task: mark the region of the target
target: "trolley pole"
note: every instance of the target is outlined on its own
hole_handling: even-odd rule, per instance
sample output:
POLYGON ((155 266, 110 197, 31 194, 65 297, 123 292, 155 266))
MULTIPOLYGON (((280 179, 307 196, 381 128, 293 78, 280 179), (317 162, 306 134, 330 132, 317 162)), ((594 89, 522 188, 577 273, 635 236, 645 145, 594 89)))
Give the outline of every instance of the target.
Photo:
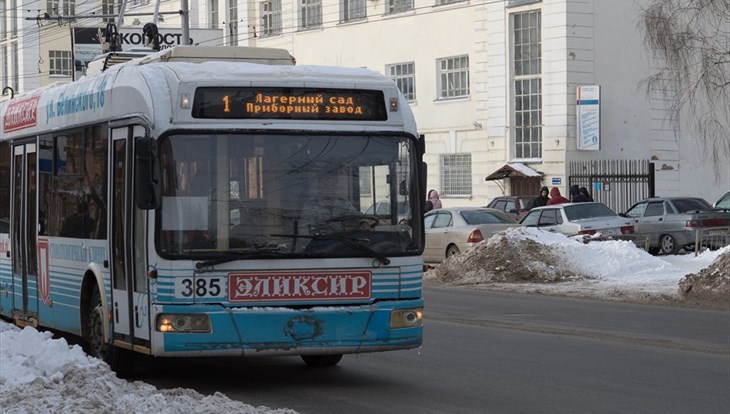
POLYGON ((181 41, 182 45, 190 45, 189 24, 189 9, 188 0, 181 0, 181 17, 182 33, 182 37, 181 41))

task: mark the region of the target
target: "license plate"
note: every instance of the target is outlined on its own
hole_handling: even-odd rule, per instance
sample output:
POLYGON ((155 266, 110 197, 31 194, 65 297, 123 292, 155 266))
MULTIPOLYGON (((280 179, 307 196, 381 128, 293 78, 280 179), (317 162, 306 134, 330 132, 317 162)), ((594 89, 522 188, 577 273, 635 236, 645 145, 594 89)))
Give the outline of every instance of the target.
POLYGON ((619 231, 615 229, 603 229, 605 230, 600 230, 600 232, 606 235, 614 235, 619 234, 619 231))
POLYGON ((271 272, 240 272, 228 274, 228 298, 230 302, 270 302, 307 301, 367 299, 371 298, 372 278, 372 272, 365 270, 343 270, 339 271, 293 271, 271 272))

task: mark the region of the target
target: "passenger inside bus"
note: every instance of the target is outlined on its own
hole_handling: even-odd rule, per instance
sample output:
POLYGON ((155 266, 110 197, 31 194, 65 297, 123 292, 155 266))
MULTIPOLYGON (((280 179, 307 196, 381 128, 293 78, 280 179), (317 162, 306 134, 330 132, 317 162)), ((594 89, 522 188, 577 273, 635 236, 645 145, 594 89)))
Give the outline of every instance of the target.
POLYGON ((65 219, 63 222, 60 237, 91 238, 94 230, 95 221, 90 217, 88 203, 84 202, 79 203, 77 207, 77 211, 73 214, 65 219))

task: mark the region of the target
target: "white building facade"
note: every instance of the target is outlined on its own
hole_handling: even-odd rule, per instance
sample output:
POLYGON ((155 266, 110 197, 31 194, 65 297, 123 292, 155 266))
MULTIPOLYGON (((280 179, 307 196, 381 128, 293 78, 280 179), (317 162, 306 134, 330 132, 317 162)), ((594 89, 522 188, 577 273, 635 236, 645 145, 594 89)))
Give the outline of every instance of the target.
MULTIPOLYGON (((446 206, 487 204, 494 196, 505 194, 535 194, 542 185, 558 187, 565 196, 570 183, 588 184, 596 199, 620 211, 649 194, 627 188, 646 184, 619 183, 592 170, 591 165, 626 166, 610 170, 619 175, 652 165, 651 171, 639 171, 654 176, 656 196, 700 196, 712 202, 730 187, 730 154, 722 154, 718 176, 697 138, 696 130, 678 131, 668 120, 667 103, 659 93, 647 94, 642 84, 656 69, 638 29, 641 9, 649 1, 541 0, 189 0, 191 29, 221 29, 222 44, 285 48, 302 64, 366 67, 392 77, 411 103, 421 133, 427 137, 428 187, 439 190, 446 206), (592 107, 600 122, 588 112, 589 130, 599 140, 587 150, 579 148, 577 113, 592 107), (577 88, 600 87, 600 97, 578 107, 577 88)), ((50 72, 51 53, 71 46, 62 35, 51 31, 26 18, 58 2, 63 11, 64 0, 19 7, 20 0, 0 0, 0 16, 5 16, 0 36, 2 83, 22 92, 64 77, 50 72)), ((155 2, 137 0, 128 2, 127 12, 152 12, 155 2)), ((118 1, 96 2, 91 10, 76 10, 77 14, 98 10, 118 12, 118 1)), ((168 13, 180 8, 179 0, 160 2, 160 11, 168 13)), ((179 27, 180 17, 166 13, 163 26, 179 27)), ((126 17, 126 25, 143 24, 151 19, 126 17)))

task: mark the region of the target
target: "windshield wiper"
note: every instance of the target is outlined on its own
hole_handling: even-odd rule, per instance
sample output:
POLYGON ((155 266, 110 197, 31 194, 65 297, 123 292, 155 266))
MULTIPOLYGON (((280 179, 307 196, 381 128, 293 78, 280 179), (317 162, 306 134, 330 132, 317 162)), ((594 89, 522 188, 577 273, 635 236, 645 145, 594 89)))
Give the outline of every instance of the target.
POLYGON ((370 248, 362 243, 370 240, 366 239, 352 238, 334 234, 319 234, 309 235, 287 234, 271 234, 270 237, 300 238, 306 238, 316 240, 333 240, 341 242, 368 254, 376 259, 387 266, 391 261, 384 255, 370 248))
POLYGON ((195 265, 196 269, 200 270, 214 265, 227 263, 241 259, 260 258, 274 258, 288 255, 286 253, 275 250, 263 250, 259 251, 255 251, 245 252, 231 253, 218 257, 203 261, 197 262, 195 265))

